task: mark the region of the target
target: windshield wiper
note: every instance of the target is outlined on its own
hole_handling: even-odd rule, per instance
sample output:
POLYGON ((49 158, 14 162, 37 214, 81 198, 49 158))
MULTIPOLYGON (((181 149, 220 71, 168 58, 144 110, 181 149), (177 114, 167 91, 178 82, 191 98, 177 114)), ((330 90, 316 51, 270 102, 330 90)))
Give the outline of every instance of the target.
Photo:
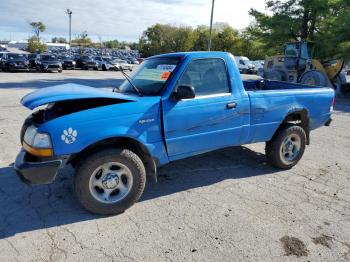
POLYGON ((141 91, 135 86, 129 76, 124 72, 122 68, 120 70, 123 75, 133 88, 138 94, 141 98, 143 95, 141 91))

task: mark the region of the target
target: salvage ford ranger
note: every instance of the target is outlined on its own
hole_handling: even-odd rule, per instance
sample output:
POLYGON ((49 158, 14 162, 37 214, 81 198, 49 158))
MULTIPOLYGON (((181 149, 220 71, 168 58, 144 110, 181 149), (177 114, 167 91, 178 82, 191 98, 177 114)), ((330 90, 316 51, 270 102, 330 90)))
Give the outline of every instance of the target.
POLYGON ((18 174, 25 182, 33 184, 47 184, 54 180, 60 169, 69 164, 75 167, 74 190, 79 201, 90 212, 102 214, 116 214, 122 212, 134 204, 142 196, 147 176, 157 180, 157 168, 170 162, 221 148, 266 141, 266 156, 275 167, 283 169, 292 168, 301 158, 306 147, 310 142, 310 131, 319 127, 330 124, 335 92, 331 89, 283 82, 258 80, 250 81, 242 81, 234 58, 231 54, 222 52, 190 52, 159 55, 146 59, 130 77, 125 74, 126 80, 114 92, 73 84, 68 84, 40 89, 23 97, 21 103, 29 109, 40 108, 29 116, 24 122, 21 133, 22 148, 15 161, 15 168, 18 174))

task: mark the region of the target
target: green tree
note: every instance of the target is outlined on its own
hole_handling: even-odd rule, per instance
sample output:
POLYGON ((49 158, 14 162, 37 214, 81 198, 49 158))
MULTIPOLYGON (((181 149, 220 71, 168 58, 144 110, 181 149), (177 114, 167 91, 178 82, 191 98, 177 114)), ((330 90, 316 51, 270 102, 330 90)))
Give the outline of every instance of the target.
POLYGON ((31 22, 29 23, 32 28, 35 35, 38 41, 39 41, 40 37, 40 32, 44 32, 46 29, 46 28, 45 24, 40 21, 38 22, 31 22))
POLYGON ((253 9, 250 10, 250 14, 255 18, 255 24, 252 25, 249 32, 261 43, 266 54, 277 53, 281 53, 284 42, 291 41, 303 40, 310 41, 315 41, 319 48, 318 58, 330 58, 334 56, 348 58, 350 54, 349 46, 350 32, 349 26, 350 22, 350 0, 290 0, 284 1, 274 0, 265 1, 267 8, 272 12, 272 16, 253 9))
POLYGON ((55 37, 51 39, 51 42, 54 43, 67 43, 67 42, 66 38, 62 37, 55 37))
POLYGON ((87 31, 84 31, 78 35, 73 41, 72 39, 72 43, 75 43, 79 45, 77 46, 92 46, 93 43, 92 42, 91 38, 88 37, 88 35, 87 31))
POLYGON ((145 57, 157 54, 163 53, 183 51, 189 51, 192 46, 192 31, 193 31, 191 27, 185 27, 181 26, 179 27, 168 25, 156 24, 156 25, 149 27, 142 35, 139 41, 139 48, 141 52, 145 57))
POLYGON ((118 40, 108 40, 110 41, 105 41, 104 44, 105 47, 110 49, 114 49, 119 47, 119 43, 118 40))
POLYGON ((40 42, 40 40, 38 40, 36 36, 34 36, 30 38, 29 37, 28 42, 27 51, 33 53, 38 52, 36 53, 40 53, 43 52, 47 50, 47 47, 45 43, 40 42))
MULTIPOLYGON (((191 50, 194 51, 204 51, 208 50, 208 45, 209 31, 209 27, 202 25, 196 28, 193 33, 193 44, 191 50)), ((215 39, 216 35, 216 30, 213 30, 212 33, 212 39, 215 39)))

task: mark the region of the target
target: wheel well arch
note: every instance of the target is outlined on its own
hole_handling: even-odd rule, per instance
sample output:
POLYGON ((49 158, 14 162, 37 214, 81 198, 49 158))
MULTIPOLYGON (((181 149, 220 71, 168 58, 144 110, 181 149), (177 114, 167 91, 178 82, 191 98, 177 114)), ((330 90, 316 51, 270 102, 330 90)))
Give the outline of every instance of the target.
POLYGON ((299 126, 303 128, 306 134, 306 139, 307 137, 306 144, 309 145, 310 143, 310 138, 309 133, 310 135, 309 120, 309 113, 307 109, 299 109, 297 110, 289 111, 284 118, 282 122, 278 128, 277 129, 273 137, 283 128, 288 124, 294 124, 299 126))
POLYGON ((81 151, 77 153, 70 156, 67 163, 72 165, 73 167, 77 166, 82 159, 91 154, 103 149, 108 148, 119 147, 126 148, 132 151, 138 155, 144 164, 146 171, 147 175, 151 176, 157 183, 157 171, 158 159, 153 158, 147 147, 137 140, 133 138, 127 137, 112 137, 110 138, 104 139, 94 143, 88 146, 81 151))

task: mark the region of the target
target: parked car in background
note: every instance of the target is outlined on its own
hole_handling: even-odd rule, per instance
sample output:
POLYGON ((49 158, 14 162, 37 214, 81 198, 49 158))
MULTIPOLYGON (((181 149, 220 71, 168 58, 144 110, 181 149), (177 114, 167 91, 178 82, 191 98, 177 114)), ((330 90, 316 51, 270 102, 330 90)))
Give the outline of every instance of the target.
POLYGON ((80 55, 76 61, 76 68, 78 68, 82 69, 87 70, 91 69, 98 70, 98 65, 97 61, 94 60, 92 56, 84 55, 81 56, 80 55))
POLYGON ((113 61, 119 64, 119 70, 127 70, 132 71, 133 67, 133 65, 128 63, 126 60, 116 59, 113 61))
POLYGON ((36 59, 37 69, 38 71, 45 72, 52 71, 56 71, 60 73, 62 72, 62 65, 60 61, 58 59, 56 55, 48 54, 41 54, 37 60, 36 59))
POLYGON ((241 56, 235 56, 235 60, 239 69, 240 73, 243 74, 256 74, 257 72, 253 64, 247 57, 241 56))
POLYGON ((124 60, 116 59, 109 57, 94 57, 94 60, 97 61, 98 65, 98 68, 104 70, 102 71, 114 70, 118 71, 122 69, 123 70, 127 70, 131 71, 133 66, 125 61, 124 60))
POLYGON ((0 67, 2 71, 5 71, 11 72, 18 71, 29 71, 29 62, 26 55, 25 54, 9 53, 4 53, 2 60, 1 58, 0 67))
POLYGON ((4 57, 7 52, 0 52, 0 62, 1 62, 3 58, 4 60, 4 57))
POLYGON ((37 61, 39 60, 40 56, 41 55, 33 53, 28 55, 28 60, 30 65, 30 69, 36 69, 37 67, 37 61))
POLYGON ((349 67, 345 67, 342 72, 346 75, 350 75, 350 68, 349 67))
POLYGON ((98 70, 101 70, 106 71, 109 66, 109 61, 108 63, 109 58, 108 57, 96 56, 92 58, 96 61, 98 70))
POLYGON ((256 61, 251 61, 251 62, 254 66, 255 71, 259 71, 259 69, 263 69, 264 65, 264 61, 262 60, 254 60, 256 61))
POLYGON ((64 70, 71 69, 75 69, 76 62, 74 60, 71 56, 65 55, 60 55, 59 57, 58 55, 58 60, 60 61, 62 65, 62 69, 64 70))

